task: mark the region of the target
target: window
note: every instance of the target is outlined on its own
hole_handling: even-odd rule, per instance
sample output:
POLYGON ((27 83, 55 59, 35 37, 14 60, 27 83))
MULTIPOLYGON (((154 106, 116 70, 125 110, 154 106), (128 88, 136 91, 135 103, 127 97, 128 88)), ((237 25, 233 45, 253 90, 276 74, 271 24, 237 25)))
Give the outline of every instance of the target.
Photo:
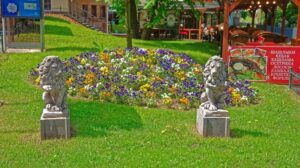
POLYGON ((92 16, 95 16, 96 18, 97 14, 97 6, 96 5, 92 5, 91 8, 91 12, 92 16))
POLYGON ((85 17, 89 16, 88 15, 88 5, 82 5, 83 15, 85 17))
POLYGON ((100 17, 105 18, 106 16, 106 7, 107 6, 103 5, 101 6, 100 7, 100 17))
POLYGON ((44 3, 44 9, 47 10, 51 10, 51 0, 45 0, 44 3))

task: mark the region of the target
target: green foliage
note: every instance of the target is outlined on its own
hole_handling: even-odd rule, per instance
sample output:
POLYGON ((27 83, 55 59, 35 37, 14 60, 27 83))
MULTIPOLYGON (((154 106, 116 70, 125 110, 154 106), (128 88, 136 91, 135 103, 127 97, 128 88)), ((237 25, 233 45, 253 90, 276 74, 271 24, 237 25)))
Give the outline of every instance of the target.
MULTIPOLYGON (((125 4, 125 0, 105 0, 105 2, 110 4, 110 7, 115 10, 116 10, 117 15, 119 19, 120 24, 125 24, 126 17, 125 10, 126 6, 125 4)), ((140 0, 135 0, 137 5, 140 4, 140 0)))
POLYGON ((119 19, 119 22, 122 24, 126 23, 125 22, 125 0, 105 0, 106 3, 109 3, 111 8, 115 10, 116 10, 117 15, 119 19))
MULTIPOLYGON (((297 6, 293 3, 289 3, 286 10, 286 14, 287 26, 290 27, 295 27, 297 24, 298 10, 297 6)), ((281 24, 282 17, 282 13, 283 13, 281 9, 278 7, 275 14, 275 19, 276 17, 275 21, 276 25, 281 24)))
POLYGON ((281 25, 282 19, 282 15, 283 13, 281 8, 277 7, 276 9, 275 16, 275 25, 281 25))
POLYGON ((241 16, 244 20, 248 17, 249 13, 248 11, 244 10, 242 11, 241 12, 241 16))
POLYGON ((298 10, 297 6, 293 3, 289 3, 287 7, 287 9, 286 18, 288 22, 288 26, 291 27, 295 27, 297 24, 298 10))
MULTIPOLYGON (((176 11, 177 16, 184 8, 183 3, 177 0, 148 0, 146 6, 143 8, 149 11, 150 18, 151 16, 150 22, 145 25, 146 27, 151 28, 160 23, 161 19, 165 18, 167 16, 168 12, 173 10, 176 11)), ((199 19, 200 14, 199 11, 195 10, 194 8, 195 2, 200 2, 203 6, 204 4, 202 0, 194 0, 196 1, 190 0, 183 0, 183 2, 190 6, 190 7, 194 14, 195 18, 199 19)))

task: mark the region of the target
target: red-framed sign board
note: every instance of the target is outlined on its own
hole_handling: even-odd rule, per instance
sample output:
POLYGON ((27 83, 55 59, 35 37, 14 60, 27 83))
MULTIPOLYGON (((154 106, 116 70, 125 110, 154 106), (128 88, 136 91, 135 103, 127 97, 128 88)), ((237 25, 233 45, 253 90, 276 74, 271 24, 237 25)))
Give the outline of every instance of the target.
MULTIPOLYGON (((281 84, 288 84, 289 80, 289 69, 292 68, 295 73, 300 73, 300 46, 279 46, 273 45, 275 46, 234 46, 229 49, 229 59, 230 57, 229 66, 229 74, 232 75, 238 76, 239 78, 253 80, 260 80, 265 81, 270 83, 281 84)), ((300 80, 295 82, 300 84, 300 80)))

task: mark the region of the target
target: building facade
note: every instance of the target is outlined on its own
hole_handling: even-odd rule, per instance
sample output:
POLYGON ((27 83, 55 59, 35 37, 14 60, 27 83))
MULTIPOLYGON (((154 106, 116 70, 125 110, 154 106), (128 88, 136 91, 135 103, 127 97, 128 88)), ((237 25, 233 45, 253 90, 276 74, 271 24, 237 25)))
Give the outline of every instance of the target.
POLYGON ((71 0, 44 0, 44 8, 45 12, 63 12, 68 13, 70 11, 70 7, 72 2, 71 0))
POLYGON ((89 26, 90 27, 94 28, 103 32, 108 32, 108 4, 105 3, 104 0, 44 0, 44 6, 45 12, 50 13, 65 13, 72 17, 74 19, 89 26))

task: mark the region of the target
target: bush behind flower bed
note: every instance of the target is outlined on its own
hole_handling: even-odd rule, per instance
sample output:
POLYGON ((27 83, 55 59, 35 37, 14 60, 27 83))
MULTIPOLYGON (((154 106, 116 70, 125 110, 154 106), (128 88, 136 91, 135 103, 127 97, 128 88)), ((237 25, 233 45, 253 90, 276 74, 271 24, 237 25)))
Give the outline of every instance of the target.
MULTIPOLYGON (((110 51, 106 50, 100 53, 87 52, 75 57, 64 60, 65 70, 67 77, 66 85, 69 93, 69 95, 104 101, 126 104, 153 107, 161 107, 179 109, 186 109, 197 108, 201 103, 201 96, 204 91, 204 87, 202 73, 202 66, 186 55, 182 53, 178 54, 168 50, 147 50, 139 48, 127 49, 118 48, 110 51)), ((251 83, 247 81, 240 81, 229 79, 229 87, 223 91, 227 93, 225 101, 227 105, 234 105, 256 103, 258 98, 256 90, 251 88, 251 83)), ((34 83, 39 84, 40 80, 38 73, 38 67, 31 69, 30 78, 34 83)))

